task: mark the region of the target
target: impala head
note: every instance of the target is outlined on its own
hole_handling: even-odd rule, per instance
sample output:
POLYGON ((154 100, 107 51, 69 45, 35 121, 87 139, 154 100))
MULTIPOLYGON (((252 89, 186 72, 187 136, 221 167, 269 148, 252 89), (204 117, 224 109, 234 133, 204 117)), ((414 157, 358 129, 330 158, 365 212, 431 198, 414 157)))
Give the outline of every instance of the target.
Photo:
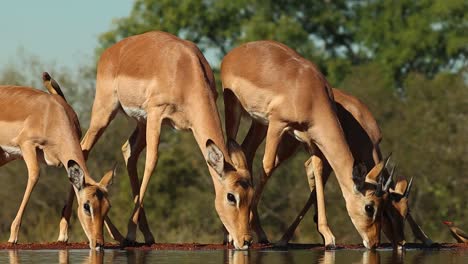
POLYGON ((83 170, 75 161, 71 160, 67 163, 67 168, 69 179, 74 188, 78 198, 78 217, 85 233, 89 240, 89 245, 91 249, 102 250, 104 245, 103 228, 104 220, 111 206, 107 196, 107 186, 109 186, 115 173, 115 168, 105 174, 99 183, 95 184, 86 183, 83 170))
POLYGON ((215 207, 220 218, 233 240, 236 249, 247 249, 251 243, 252 237, 249 222, 251 201, 253 196, 253 190, 246 160, 243 152, 240 146, 233 140, 228 140, 228 152, 233 164, 227 163, 222 152, 210 139, 206 142, 207 154, 206 161, 212 167, 217 174, 221 186, 216 192, 215 207))
MULTIPOLYGON (((408 182, 406 178, 399 177, 396 181, 395 186, 390 188, 385 200, 384 211, 384 225, 389 225, 386 228, 385 226, 386 234, 390 233, 390 238, 394 246, 398 247, 402 247, 405 243, 404 228, 405 221, 408 215, 409 210, 408 203, 408 199, 411 189, 412 183, 412 179, 408 182)), ((391 180, 395 169, 393 169, 389 180, 391 180)))
POLYGON ((380 236, 382 204, 382 199, 386 189, 388 190, 389 183, 384 183, 384 179, 381 175, 388 161, 388 157, 386 160, 379 163, 367 173, 364 165, 360 164, 355 164, 353 171, 354 192, 346 200, 346 207, 353 223, 359 233, 363 239, 363 243, 366 248, 374 248, 380 243, 380 236))

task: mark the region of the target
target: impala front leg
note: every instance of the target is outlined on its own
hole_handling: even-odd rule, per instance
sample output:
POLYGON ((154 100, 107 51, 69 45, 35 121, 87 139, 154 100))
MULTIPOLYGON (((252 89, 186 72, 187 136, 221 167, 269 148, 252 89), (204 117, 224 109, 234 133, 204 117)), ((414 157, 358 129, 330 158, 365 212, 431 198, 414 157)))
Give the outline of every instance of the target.
POLYGON ((251 210, 252 212, 252 225, 258 237, 259 243, 268 243, 268 239, 263 229, 262 229, 257 209, 257 206, 266 183, 274 170, 275 164, 276 155, 281 138, 285 127, 284 123, 272 121, 271 120, 267 132, 266 139, 265 152, 263 160, 263 167, 262 174, 260 180, 255 189, 254 197, 253 197, 251 210))
POLYGON ((128 223, 128 231, 125 243, 134 243, 136 239, 136 229, 139 218, 140 212, 143 207, 143 201, 146 190, 148 186, 149 180, 151 176, 153 171, 156 166, 158 158, 158 147, 160 138, 161 118, 161 112, 157 109, 153 109, 148 112, 146 132, 146 139, 147 147, 145 167, 144 174, 139 192, 139 195, 135 199, 135 205, 133 213, 128 223))
POLYGON ((316 213, 318 217, 317 227, 319 232, 322 236, 324 240, 325 248, 335 248, 335 238, 329 227, 327 222, 325 205, 324 184, 322 172, 323 172, 323 163, 322 159, 317 156, 313 155, 306 163, 307 169, 306 169, 308 177, 312 173, 314 174, 316 194, 316 200, 317 198, 316 207, 316 213))
POLYGON ((26 188, 20 207, 14 220, 11 225, 10 237, 8 241, 10 243, 16 244, 18 240, 18 234, 22 219, 23 214, 28 202, 32 191, 38 180, 40 171, 37 159, 37 155, 35 146, 31 144, 26 144, 20 147, 28 170, 28 179, 26 188))

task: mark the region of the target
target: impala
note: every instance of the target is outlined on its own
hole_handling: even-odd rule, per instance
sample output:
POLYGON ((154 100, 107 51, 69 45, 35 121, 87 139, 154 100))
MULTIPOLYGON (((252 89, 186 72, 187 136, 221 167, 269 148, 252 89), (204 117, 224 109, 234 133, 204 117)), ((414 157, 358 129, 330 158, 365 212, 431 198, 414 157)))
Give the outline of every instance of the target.
MULTIPOLYGON (((23 214, 33 189, 39 178, 39 163, 43 162, 51 166, 59 166, 64 165, 67 171, 69 179, 73 186, 78 202, 78 218, 89 241, 90 249, 100 249, 104 244, 104 239, 102 233, 104 219, 110 207, 110 203, 107 197, 107 187, 113 178, 114 172, 110 171, 104 175, 100 182, 95 182, 89 174, 79 142, 81 131, 78 119, 74 111, 59 94, 48 94, 30 87, 14 86, 0 86, 0 103, 2 111, 0 111, 0 166, 16 159, 24 159, 28 172, 28 179, 26 189, 20 207, 14 220, 11 225, 9 243, 17 243, 19 230, 23 214)), ((50 76, 45 73, 44 78, 50 76)))
MULTIPOLYGON (((260 242, 267 241, 266 235, 261 228, 257 211, 257 205, 265 184, 279 161, 278 156, 283 156, 289 150, 281 146, 283 136, 288 134, 306 145, 307 149, 313 156, 305 163, 307 174, 311 175, 314 168, 323 167, 323 160, 328 160, 337 177, 346 205, 349 216, 363 240, 364 245, 368 248, 376 247, 380 239, 380 224, 383 189, 383 179, 380 174, 384 167, 384 162, 379 163, 365 175, 359 168, 352 155, 336 115, 331 87, 315 65, 300 56, 290 48, 280 43, 272 41, 258 41, 242 45, 229 52, 222 61, 221 72, 226 111, 226 131, 228 139, 236 139, 242 111, 246 111, 252 118, 252 125, 243 143, 250 172, 255 148, 266 136, 266 142, 262 173, 252 201, 253 226, 259 237, 260 242)), ((318 229, 324 238, 326 247, 334 247, 335 239, 328 226, 325 213, 322 176, 317 174, 315 178, 316 183, 318 214, 318 229)), ((286 140, 284 145, 288 145, 290 140, 286 140)))
POLYGON ((186 41, 164 32, 150 32, 127 38, 108 48, 102 55, 98 63, 96 91, 89 128, 81 143, 85 158, 119 110, 138 121, 134 131, 122 148, 132 188, 135 203, 134 210, 128 223, 127 244, 135 241, 137 224, 143 233, 146 243, 153 243, 154 239, 148 227, 143 208, 143 202, 147 186, 158 159, 158 148, 161 129, 161 125, 168 125, 178 129, 188 129, 192 131, 196 141, 206 159, 215 189, 215 207, 220 218, 226 228, 234 239, 235 248, 247 248, 252 240, 249 223, 250 205, 253 193, 253 189, 250 183, 250 176, 244 155, 238 144, 230 140, 226 148, 219 116, 215 102, 217 95, 213 73, 202 53, 192 42, 186 41), (141 151, 147 147, 144 175, 140 187, 136 167, 136 163, 141 151))
MULTIPOLYGON (((370 111, 365 104, 355 97, 344 92, 338 89, 333 88, 334 99, 337 107, 337 116, 343 129, 345 136, 353 156, 356 161, 364 165, 365 170, 370 170, 383 159, 379 147, 382 137, 381 131, 375 119, 370 111)), ((404 245, 404 226, 405 220, 408 220, 415 236, 427 245, 433 244, 432 242, 424 233, 414 220, 409 212, 408 205, 408 196, 410 192, 411 186, 405 178, 398 178, 395 184, 390 177, 394 171, 389 175, 386 170, 384 174, 387 178, 387 188, 388 194, 384 195, 383 220, 383 229, 388 239, 390 239, 395 246, 400 246, 404 245)), ((314 201, 315 197, 315 189, 314 176, 312 173, 309 177, 312 192, 305 206, 279 241, 278 244, 285 245, 291 238, 296 228, 314 201)), ((277 158, 279 161, 277 166, 295 152, 301 143, 293 139, 289 139, 288 145, 282 144, 287 150, 279 153, 285 153, 289 156, 281 156, 277 158)), ((314 173, 322 176, 325 185, 332 170, 328 161, 324 160, 323 167, 313 168, 314 173)))

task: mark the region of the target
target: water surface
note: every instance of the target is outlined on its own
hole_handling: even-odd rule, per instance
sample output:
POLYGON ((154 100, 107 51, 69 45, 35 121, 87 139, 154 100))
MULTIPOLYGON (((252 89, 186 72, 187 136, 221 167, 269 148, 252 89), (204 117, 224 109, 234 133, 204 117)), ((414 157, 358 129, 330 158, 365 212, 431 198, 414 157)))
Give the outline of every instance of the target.
POLYGON ((204 263, 208 264, 213 263, 239 264, 258 263, 272 264, 287 263, 322 263, 326 264, 341 263, 362 263, 366 264, 383 263, 444 263, 457 264, 468 263, 468 251, 458 250, 407 250, 399 253, 391 250, 379 250, 374 252, 365 250, 343 250, 331 251, 309 250, 291 250, 287 251, 267 250, 238 251, 232 250, 202 250, 192 251, 158 250, 149 251, 139 250, 107 250, 100 252, 89 250, 0 250, 0 263, 8 263, 12 264, 27 263, 88 263, 92 264, 111 263, 158 263, 165 264, 188 263, 204 263))

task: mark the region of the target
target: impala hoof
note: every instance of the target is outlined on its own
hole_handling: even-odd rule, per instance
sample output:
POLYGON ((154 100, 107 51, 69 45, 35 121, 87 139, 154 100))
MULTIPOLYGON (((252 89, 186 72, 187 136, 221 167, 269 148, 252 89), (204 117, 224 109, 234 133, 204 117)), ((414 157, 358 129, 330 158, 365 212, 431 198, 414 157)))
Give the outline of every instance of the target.
POLYGON ((325 250, 335 250, 336 249, 336 245, 334 243, 332 244, 325 245, 325 250))
POLYGON ((121 242, 121 246, 122 248, 129 247, 133 247, 137 245, 137 242, 133 240, 125 239, 121 242))
POLYGON ((153 239, 147 239, 149 240, 145 240, 145 245, 149 245, 147 246, 155 244, 155 240, 153 239))
POLYGON ((287 247, 289 245, 288 241, 282 240, 279 241, 274 244, 276 247, 287 247))
POLYGON ((433 241, 429 239, 430 240, 425 240, 424 243, 424 245, 428 247, 432 247, 434 244, 434 242, 433 241))

